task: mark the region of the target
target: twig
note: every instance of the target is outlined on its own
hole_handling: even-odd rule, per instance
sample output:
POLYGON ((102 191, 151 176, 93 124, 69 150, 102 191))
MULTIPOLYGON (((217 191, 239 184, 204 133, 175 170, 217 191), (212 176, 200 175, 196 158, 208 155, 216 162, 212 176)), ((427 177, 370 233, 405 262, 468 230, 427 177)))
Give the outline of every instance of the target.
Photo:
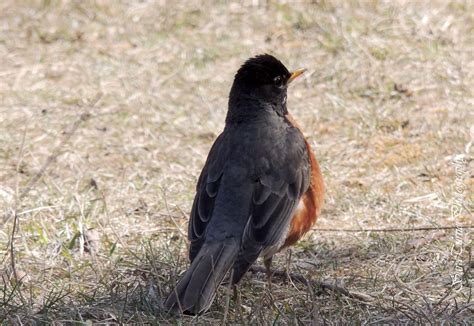
MULTIPOLYGON (((26 197, 33 187, 40 179, 44 174, 50 165, 59 155, 60 151, 63 147, 77 130, 81 124, 83 122, 89 119, 91 115, 89 112, 83 112, 71 127, 69 131, 65 131, 64 136, 58 146, 54 149, 40 169, 30 180, 19 196, 17 195, 15 197, 13 212, 13 226, 10 241, 10 251, 12 271, 16 281, 18 282, 16 268, 14 245, 14 238, 19 225, 18 216, 18 207, 23 199, 26 197)), ((18 174, 19 168, 23 153, 24 142, 26 135, 26 128, 22 139, 22 143, 20 149, 20 159, 17 165, 17 176, 18 174)), ((102 93, 98 93, 88 106, 89 108, 93 108, 98 102, 102 96, 102 93)), ((16 193, 18 195, 18 183, 16 193)))
POLYGON ((16 263, 14 249, 14 240, 15 236, 18 226, 18 206, 21 199, 18 198, 19 180, 19 173, 20 167, 23 157, 24 146, 26 137, 26 125, 22 137, 22 141, 21 141, 19 157, 18 162, 16 168, 16 182, 14 203, 13 212, 14 217, 10 240, 10 250, 11 266, 14 278, 16 283, 18 283, 18 275, 16 269, 16 263))
POLYGON ((404 228, 389 228, 383 229, 379 228, 369 229, 336 229, 330 228, 320 229, 316 228, 312 231, 325 232, 351 232, 355 233, 364 232, 411 232, 418 231, 441 230, 464 229, 474 229, 474 225, 460 225, 458 226, 434 227, 426 227, 404 228))
MULTIPOLYGON (((71 127, 69 131, 65 131, 64 137, 56 148, 54 149, 38 172, 34 175, 20 195, 19 198, 20 201, 27 195, 32 188, 38 181, 42 177, 49 166, 59 155, 61 150, 64 146, 70 139, 80 126, 84 122, 88 120, 92 115, 88 112, 83 112, 80 116, 74 123, 71 127)), ((98 93, 88 106, 89 108, 93 108, 98 102, 102 98, 102 93, 98 93)))
MULTIPOLYGON (((364 302, 370 302, 374 300, 374 298, 364 293, 352 291, 327 281, 320 281, 312 280, 308 279, 301 274, 295 273, 289 273, 285 271, 281 270, 274 270, 271 275, 274 276, 285 278, 289 276, 292 280, 305 285, 313 287, 317 287, 339 293, 345 296, 360 300, 364 302)), ((250 269, 251 272, 266 274, 266 269, 262 267, 258 266, 252 266, 250 269)))

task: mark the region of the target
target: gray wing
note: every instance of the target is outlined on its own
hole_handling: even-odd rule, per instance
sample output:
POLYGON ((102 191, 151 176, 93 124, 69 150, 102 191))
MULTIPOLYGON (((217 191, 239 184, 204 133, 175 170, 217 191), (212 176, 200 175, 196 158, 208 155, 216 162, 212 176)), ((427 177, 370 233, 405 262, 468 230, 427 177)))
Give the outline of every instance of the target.
POLYGON ((306 145, 302 136, 298 131, 290 139, 284 160, 280 157, 273 157, 274 162, 284 162, 278 168, 272 167, 255 182, 254 193, 250 209, 251 215, 244 231, 241 248, 233 270, 232 282, 237 283, 259 256, 264 248, 276 245, 281 245, 285 238, 294 212, 301 198, 308 188, 310 183, 310 165, 306 145))
POLYGON ((190 248, 189 257, 192 262, 201 248, 205 240, 204 235, 211 218, 213 212, 215 201, 219 188, 220 181, 222 176, 225 154, 222 146, 225 135, 221 134, 214 143, 211 149, 198 181, 196 188, 196 194, 194 199, 190 218, 188 226, 188 238, 190 242, 190 248))

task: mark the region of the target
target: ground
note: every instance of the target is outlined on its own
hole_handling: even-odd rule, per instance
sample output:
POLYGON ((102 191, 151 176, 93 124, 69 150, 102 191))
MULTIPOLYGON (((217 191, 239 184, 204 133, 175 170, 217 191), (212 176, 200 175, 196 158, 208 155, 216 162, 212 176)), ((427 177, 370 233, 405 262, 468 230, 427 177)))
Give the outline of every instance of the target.
POLYGON ((231 2, 223 1, 6 1, 0 3, 0 224, 0 320, 6 323, 92 322, 151 323, 339 324, 344 323, 474 323, 474 312, 470 229, 438 229, 422 231, 365 232, 327 231, 323 229, 383 229, 472 225, 473 143, 474 35, 473 1, 258 1, 231 2), (211 145, 224 126, 228 93, 236 70, 246 58, 265 51, 278 57, 291 69, 306 67, 309 71, 289 89, 288 106, 314 148, 323 171, 327 191, 323 213, 316 226, 299 244, 277 256, 274 266, 314 281, 333 281, 370 299, 366 300, 276 277, 270 290, 263 274, 249 273, 241 283, 242 307, 240 314, 226 288, 221 288, 209 312, 199 317, 183 317, 177 321, 162 311, 159 304, 188 265, 186 230, 196 182, 211 145), (18 226, 10 243, 15 222, 18 226))

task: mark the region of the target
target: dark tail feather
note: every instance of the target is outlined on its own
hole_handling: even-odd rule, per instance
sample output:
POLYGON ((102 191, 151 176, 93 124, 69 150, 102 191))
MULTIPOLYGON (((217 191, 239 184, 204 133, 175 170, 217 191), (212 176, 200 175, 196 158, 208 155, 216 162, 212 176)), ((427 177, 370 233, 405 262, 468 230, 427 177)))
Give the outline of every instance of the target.
POLYGON ((206 243, 201 249, 189 268, 185 273, 173 291, 168 297, 164 304, 165 309, 173 313, 177 313, 198 314, 208 309, 212 303, 217 289, 225 276, 232 266, 237 256, 239 249, 239 245, 235 243, 206 243))

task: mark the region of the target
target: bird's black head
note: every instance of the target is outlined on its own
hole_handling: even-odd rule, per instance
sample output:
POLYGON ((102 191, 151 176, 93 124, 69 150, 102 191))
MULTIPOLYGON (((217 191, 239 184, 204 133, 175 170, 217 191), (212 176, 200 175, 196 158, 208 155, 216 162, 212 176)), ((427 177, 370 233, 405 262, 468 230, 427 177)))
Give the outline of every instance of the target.
POLYGON ((291 75, 287 68, 276 58, 268 54, 262 54, 248 59, 240 68, 235 76, 234 85, 236 84, 242 87, 248 86, 253 88, 261 86, 270 85, 274 86, 276 88, 282 88, 287 85, 285 82, 291 75))
POLYGON ((248 59, 240 68, 235 76, 234 81, 229 97, 229 109, 227 121, 236 120, 238 121, 257 116, 261 110, 267 111, 272 110, 278 114, 283 115, 287 113, 286 103, 287 93, 287 87, 289 83, 304 72, 304 70, 298 70, 292 73, 276 58, 268 54, 263 54, 248 59))

